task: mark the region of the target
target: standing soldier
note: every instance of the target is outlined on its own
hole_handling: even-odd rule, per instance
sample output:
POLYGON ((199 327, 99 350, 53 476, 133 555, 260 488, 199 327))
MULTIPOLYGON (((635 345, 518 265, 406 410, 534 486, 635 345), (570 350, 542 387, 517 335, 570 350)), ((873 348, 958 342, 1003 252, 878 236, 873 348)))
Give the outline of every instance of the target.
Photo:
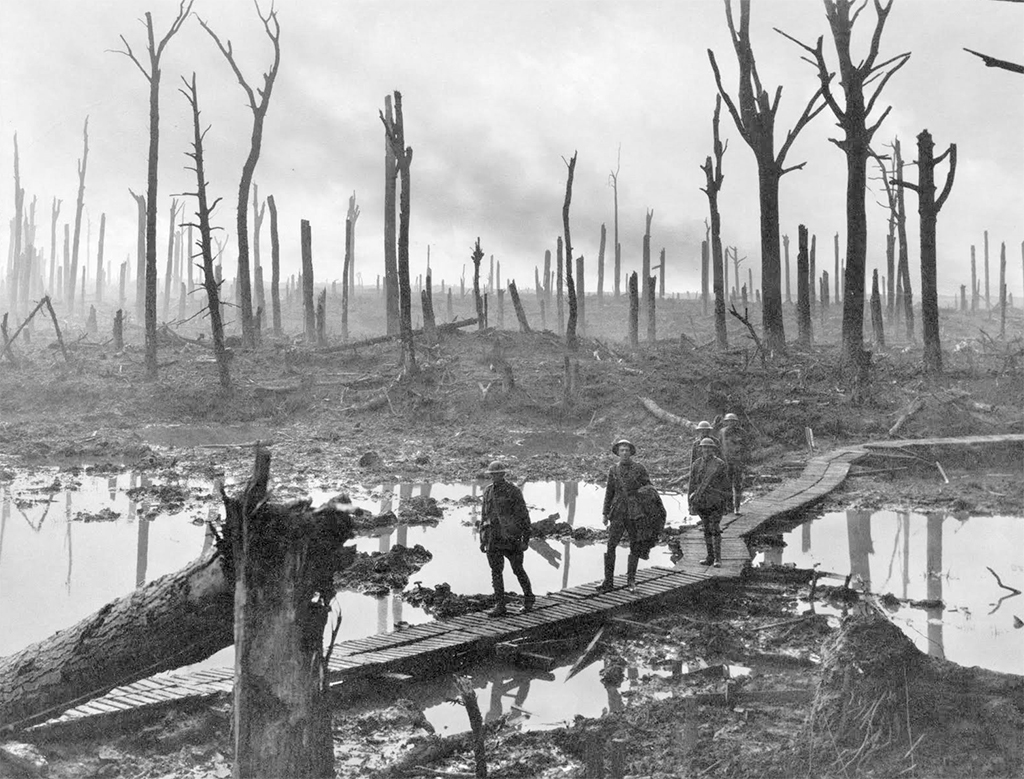
POLYGON ((711 437, 702 440, 699 445, 699 458, 693 462, 690 472, 688 497, 689 511, 698 515, 702 522, 707 555, 699 564, 720 567, 721 559, 721 520, 731 501, 730 486, 726 463, 716 455, 718 443, 711 437))
POLYGON ((748 431, 740 422, 735 413, 726 413, 721 420, 718 435, 720 441, 722 457, 727 465, 729 477, 731 494, 731 501, 729 506, 735 514, 739 515, 742 496, 744 478, 750 454, 751 443, 748 431))
POLYGON ((691 466, 695 461, 699 459, 699 444, 705 438, 710 437, 715 438, 712 424, 706 420, 702 420, 696 426, 696 436, 692 442, 690 462, 691 466))
MULTIPOLYGON (((603 508, 603 520, 610 530, 604 560, 604 580, 596 589, 601 593, 613 590, 614 567, 617 547, 624 534, 628 535, 631 542, 637 540, 638 524, 643 521, 643 508, 638 493, 641 487, 652 484, 645 467, 631 460, 637 449, 629 440, 623 438, 613 443, 612 452, 620 458, 618 464, 612 466, 609 472, 603 508)), ((635 589, 635 579, 640 555, 634 552, 631 544, 627 572, 627 586, 631 592, 635 589)))
POLYGON ((480 531, 481 535, 480 550, 486 553, 491 572, 492 583, 496 604, 487 615, 491 617, 501 617, 507 614, 503 579, 504 559, 508 558, 512 571, 518 580, 523 592, 523 611, 530 611, 536 602, 532 587, 523 565, 525 551, 528 546, 531 530, 529 515, 521 490, 513 484, 505 480, 506 469, 500 461, 490 462, 486 472, 493 480, 483 493, 480 531))

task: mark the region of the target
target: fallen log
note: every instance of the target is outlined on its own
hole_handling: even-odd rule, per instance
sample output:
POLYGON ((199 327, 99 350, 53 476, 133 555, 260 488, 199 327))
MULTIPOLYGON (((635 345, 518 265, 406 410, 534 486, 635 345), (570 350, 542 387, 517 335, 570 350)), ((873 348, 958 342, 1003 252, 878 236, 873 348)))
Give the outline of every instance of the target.
POLYGON ((653 400, 640 396, 639 400, 646 410, 658 419, 671 424, 692 428, 696 426, 694 422, 666 411, 659 407, 653 400))
POLYGON ((143 679, 156 673, 201 661, 233 642, 233 585, 224 574, 222 553, 216 549, 178 571, 155 580, 110 603, 80 622, 16 653, 0 659, 0 733, 22 729, 54 717, 65 710, 122 685, 143 679))
POLYGON ((918 398, 910 404, 907 408, 899 417, 895 423, 888 431, 888 436, 891 438, 895 437, 906 422, 915 414, 924 408, 925 404, 923 399, 918 398))
MULTIPOLYGON (((317 352, 323 354, 330 354, 339 352, 349 349, 354 349, 388 342, 400 338, 399 334, 379 336, 329 347, 318 349, 317 352)), ((474 317, 435 326, 438 335, 460 329, 476 323, 478 319, 474 317)), ((423 335, 424 331, 421 327, 412 331, 412 336, 423 335)))

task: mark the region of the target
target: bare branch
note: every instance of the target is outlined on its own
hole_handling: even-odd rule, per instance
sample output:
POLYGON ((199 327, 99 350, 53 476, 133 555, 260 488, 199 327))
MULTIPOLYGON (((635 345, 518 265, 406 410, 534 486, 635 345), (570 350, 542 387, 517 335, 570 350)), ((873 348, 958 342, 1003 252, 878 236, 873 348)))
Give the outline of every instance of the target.
POLYGON ((986 67, 1003 69, 1011 72, 1024 73, 1024 65, 1018 64, 1013 62, 1000 59, 987 55, 981 53, 965 47, 963 50, 982 59, 983 62, 986 67))
POLYGON ((956 144, 951 144, 946 152, 934 161, 936 164, 942 161, 948 153, 950 167, 945 184, 941 193, 935 202, 935 207, 936 211, 940 210, 945 202, 950 193, 953 183, 955 175, 957 160, 957 148, 956 144))
POLYGON ((120 39, 125 44, 125 51, 117 50, 108 50, 110 53, 121 54, 127 57, 133 62, 134 62, 148 82, 151 81, 152 77, 150 73, 148 73, 134 54, 132 49, 126 38, 122 35, 120 35, 120 39))

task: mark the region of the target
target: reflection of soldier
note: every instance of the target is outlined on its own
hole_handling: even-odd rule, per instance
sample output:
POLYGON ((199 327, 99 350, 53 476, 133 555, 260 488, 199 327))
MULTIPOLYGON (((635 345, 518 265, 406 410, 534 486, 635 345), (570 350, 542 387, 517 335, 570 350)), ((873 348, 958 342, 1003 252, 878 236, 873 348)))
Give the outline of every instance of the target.
POLYGON ((490 706, 484 718, 486 723, 495 722, 503 713, 502 699, 513 689, 517 690, 513 699, 513 705, 520 708, 525 702, 529 693, 532 679, 528 674, 515 674, 509 679, 495 679, 492 684, 490 696, 490 706))
POLYGON ((748 430, 740 424, 739 418, 733 413, 727 413, 722 417, 718 431, 718 436, 721 449, 721 457, 727 465, 732 497, 730 508, 738 515, 740 511, 742 496, 744 475, 750 458, 751 441, 748 430))
POLYGON ((707 557, 699 564, 720 567, 721 559, 721 519, 731 501, 729 479, 726 464, 716 455, 717 443, 713 438, 705 438, 699 443, 700 458, 693 463, 690 470, 688 501, 690 512, 698 515, 702 521, 707 553, 707 557))
POLYGON ((485 489, 481 506, 482 515, 480 528, 481 538, 480 550, 487 554, 496 604, 487 616, 498 617, 507 614, 503 579, 504 559, 508 558, 511 568, 524 592, 523 610, 528 611, 533 608, 535 600, 530 581, 523 566, 524 554, 529 544, 531 529, 528 511, 520 488, 505 480, 506 469, 499 461, 490 464, 486 472, 491 476, 492 484, 485 489))
MULTIPOLYGON (((599 592, 610 592, 613 588, 614 569, 617 546, 623 535, 628 535, 632 543, 637 538, 637 524, 643 517, 643 510, 637 494, 640 488, 652 484, 644 466, 631 460, 637 449, 628 439, 620 439, 613 444, 611 451, 619 457, 619 463, 613 466, 609 471, 603 508, 603 521, 610 528, 604 559, 604 579, 597 588, 599 592)), ((627 577, 627 587, 632 591, 635 587, 635 578, 640 555, 631 548, 628 560, 627 577)))

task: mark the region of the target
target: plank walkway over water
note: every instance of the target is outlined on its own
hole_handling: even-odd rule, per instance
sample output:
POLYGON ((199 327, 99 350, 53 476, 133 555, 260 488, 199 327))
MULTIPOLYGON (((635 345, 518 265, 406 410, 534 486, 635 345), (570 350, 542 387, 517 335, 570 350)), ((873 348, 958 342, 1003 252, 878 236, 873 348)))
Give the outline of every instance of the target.
MULTIPOLYGON (((775 490, 744 503, 742 513, 728 515, 723 519, 722 568, 705 567, 690 561, 704 554, 699 532, 684 533, 684 560, 674 568, 654 567, 638 570, 636 592, 625 590, 625 575, 617 575, 613 592, 598 593, 594 582, 539 596, 534 610, 528 613, 512 613, 506 618, 492 619, 479 612, 336 644, 328 665, 330 682, 383 673, 432 674, 443 668, 453 668, 490 654, 498 643, 582 630, 599 624, 617 613, 646 604, 671 594, 694 592, 718 578, 738 577, 752 558, 744 538, 774 521, 790 517, 812 506, 841 484, 856 461, 884 453, 929 459, 937 449, 1024 445, 1024 434, 886 441, 836 449, 809 459, 799 476, 783 481, 775 490)), ((127 713, 139 707, 232 690, 235 669, 227 667, 187 672, 167 672, 121 687, 72 709, 50 723, 68 722, 100 714, 127 713)), ((618 562, 624 567, 625 553, 618 562)))

